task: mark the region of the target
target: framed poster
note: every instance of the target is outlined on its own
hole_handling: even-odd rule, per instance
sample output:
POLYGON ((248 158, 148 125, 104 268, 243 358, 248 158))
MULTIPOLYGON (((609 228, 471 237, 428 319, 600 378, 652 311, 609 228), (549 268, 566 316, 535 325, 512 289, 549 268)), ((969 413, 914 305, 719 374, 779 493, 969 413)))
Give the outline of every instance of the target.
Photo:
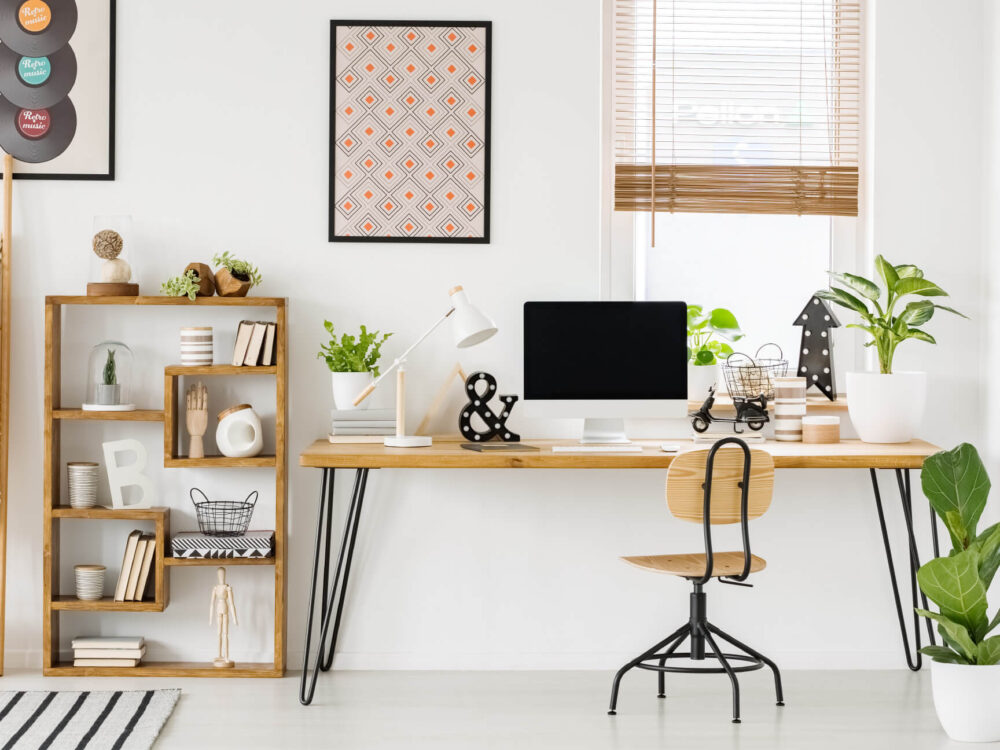
POLYGON ((335 20, 331 22, 331 54, 329 240, 335 242, 489 243, 490 207, 491 22, 443 21, 381 21, 335 20))
POLYGON ((115 0, 0 0, 0 149, 17 160, 14 178, 26 179, 114 180, 115 0))

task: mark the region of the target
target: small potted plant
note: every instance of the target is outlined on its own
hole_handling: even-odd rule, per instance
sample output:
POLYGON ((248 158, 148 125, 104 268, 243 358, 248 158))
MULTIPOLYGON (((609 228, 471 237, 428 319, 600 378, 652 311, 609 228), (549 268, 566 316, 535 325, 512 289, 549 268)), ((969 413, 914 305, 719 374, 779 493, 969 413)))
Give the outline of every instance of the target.
POLYGON ((716 308, 706 313, 700 305, 687 305, 688 399, 701 401, 706 397, 710 388, 716 384, 718 377, 718 364, 734 352, 729 344, 713 338, 717 337, 733 343, 744 337, 735 316, 728 309, 716 308))
POLYGON ((952 450, 940 452, 926 459, 921 474, 922 490, 950 533, 952 549, 948 556, 929 561, 918 570, 917 579, 923 593, 938 606, 939 612, 917 609, 918 613, 937 622, 943 645, 928 645, 920 651, 932 659, 932 694, 937 715, 946 733, 956 741, 991 742, 1000 740, 1000 635, 989 635, 1000 622, 1000 612, 988 616, 987 592, 1000 564, 1000 524, 995 524, 977 533, 977 525, 986 505, 991 483, 976 448, 966 443, 952 450))
POLYGON ((192 269, 187 269, 183 275, 172 277, 161 284, 161 294, 166 296, 179 297, 186 296, 193 302, 199 294, 200 288, 200 278, 197 272, 192 269))
POLYGON ((876 269, 885 286, 885 291, 874 281, 849 273, 830 273, 837 286, 816 292, 816 296, 844 307, 858 314, 863 322, 846 326, 866 331, 871 338, 864 346, 875 346, 880 368, 879 373, 847 372, 848 408, 852 423, 862 441, 873 443, 897 443, 911 440, 922 420, 926 399, 926 372, 893 372, 893 360, 896 349, 903 341, 914 339, 934 344, 935 338, 922 328, 938 309, 965 317, 962 313, 928 299, 912 300, 903 305, 903 297, 943 297, 948 295, 939 285, 925 278, 922 270, 913 265, 892 265, 880 255, 875 258, 876 269))
POLYGON ((252 287, 260 285, 262 278, 257 267, 248 262, 234 257, 228 251, 213 256, 213 263, 219 267, 215 274, 215 288, 220 297, 245 297, 252 287))
POLYGON ((97 402, 100 405, 118 405, 120 401, 121 388, 117 378, 115 352, 114 348, 108 348, 105 363, 103 369, 101 382, 97 384, 96 390, 97 402))
POLYGON ((380 346, 393 334, 389 333, 380 336, 380 331, 369 332, 363 324, 360 328, 360 334, 356 337, 349 334, 342 334, 338 341, 332 322, 324 320, 324 326, 331 340, 322 346, 316 357, 324 359, 332 375, 332 390, 336 408, 343 410, 366 408, 369 402, 365 401, 355 407, 354 400, 379 374, 378 362, 381 355, 380 346))

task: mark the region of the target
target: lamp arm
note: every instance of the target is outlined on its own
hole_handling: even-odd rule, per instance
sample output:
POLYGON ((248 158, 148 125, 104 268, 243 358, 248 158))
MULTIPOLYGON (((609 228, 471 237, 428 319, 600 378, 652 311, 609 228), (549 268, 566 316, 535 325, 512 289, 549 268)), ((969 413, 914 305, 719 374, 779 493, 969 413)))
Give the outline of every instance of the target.
POLYGON ((377 379, 367 386, 354 400, 354 405, 358 405, 373 392, 380 382, 392 372, 407 359, 408 355, 427 338, 450 316, 454 313, 456 308, 452 307, 409 347, 400 355, 394 359, 391 365, 384 370, 377 379))

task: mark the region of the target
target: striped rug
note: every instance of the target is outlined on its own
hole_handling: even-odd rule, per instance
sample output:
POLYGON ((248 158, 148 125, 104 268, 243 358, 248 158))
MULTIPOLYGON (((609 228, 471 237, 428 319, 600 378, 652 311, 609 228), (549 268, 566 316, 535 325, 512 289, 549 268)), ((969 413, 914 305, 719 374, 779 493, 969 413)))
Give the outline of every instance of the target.
POLYGON ((17 691, 0 692, 0 750, 64 750, 107 750, 136 750, 150 748, 173 710, 180 694, 179 688, 167 690, 78 692, 17 691))

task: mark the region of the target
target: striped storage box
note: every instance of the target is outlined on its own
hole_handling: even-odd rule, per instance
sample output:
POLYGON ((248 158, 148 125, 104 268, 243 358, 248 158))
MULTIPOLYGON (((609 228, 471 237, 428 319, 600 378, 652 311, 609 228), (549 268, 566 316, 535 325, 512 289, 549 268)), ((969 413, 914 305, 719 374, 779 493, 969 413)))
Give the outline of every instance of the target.
POLYGON ((273 557, 275 531, 249 531, 245 534, 240 536, 221 537, 208 535, 198 532, 184 532, 174 535, 171 540, 172 557, 189 559, 204 558, 212 559, 253 558, 266 558, 273 557))
POLYGON ((213 327, 185 327, 180 330, 180 343, 181 365, 188 366, 211 365, 213 361, 213 327))
POLYGON ((775 438, 779 441, 802 441, 802 418, 806 413, 806 395, 807 383, 805 377, 779 377, 774 379, 775 387, 774 413, 775 419, 775 438))

